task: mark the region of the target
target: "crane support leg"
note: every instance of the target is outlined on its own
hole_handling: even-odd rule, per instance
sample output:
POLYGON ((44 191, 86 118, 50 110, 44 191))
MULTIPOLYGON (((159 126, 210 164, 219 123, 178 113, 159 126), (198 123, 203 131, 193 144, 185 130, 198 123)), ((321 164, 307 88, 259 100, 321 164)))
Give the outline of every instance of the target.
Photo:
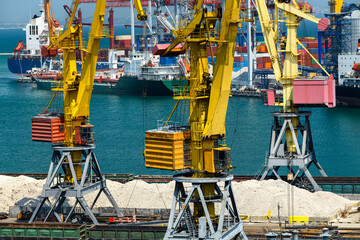
POLYGON ((77 205, 80 205, 84 213, 89 216, 94 224, 99 224, 92 210, 101 193, 105 194, 116 211, 117 216, 121 216, 120 210, 114 199, 106 186, 106 180, 102 174, 96 157, 93 151, 95 147, 94 145, 87 145, 89 146, 72 147, 53 146, 53 155, 46 181, 44 185, 40 200, 31 217, 29 223, 33 222, 40 212, 44 207, 45 201, 51 207, 43 221, 46 222, 51 215, 53 214, 59 222, 63 221, 60 214, 66 215, 65 223, 71 219, 71 218, 77 205), (64 211, 64 203, 67 198, 75 198, 75 203, 68 212, 67 215, 64 211), (90 208, 84 197, 84 196, 95 191, 99 191, 90 208), (74 162, 72 159, 73 152, 82 152, 80 161, 74 162), (71 172, 72 183, 70 183, 63 177, 66 172, 71 172), (74 166, 80 167, 83 173, 79 176, 74 166), (49 198, 54 198, 53 202, 50 202, 49 198))
POLYGON ((292 174, 293 178, 289 180, 296 184, 300 173, 303 172, 312 185, 311 190, 320 191, 321 189, 315 181, 309 171, 310 166, 313 162, 323 177, 328 177, 320 164, 316 159, 312 138, 309 117, 311 113, 310 112, 290 113, 285 113, 279 112, 277 113, 273 113, 274 119, 274 123, 272 127, 269 153, 266 158, 264 167, 262 171, 258 176, 261 176, 260 180, 264 180, 271 172, 279 179, 281 179, 278 169, 281 167, 286 167, 291 175, 292 174), (291 142, 294 147, 292 148, 287 147, 288 142, 286 138, 291 137, 291 142), (300 119, 304 117, 304 124, 301 124, 300 119), (279 123, 281 119, 282 125, 279 123))
POLYGON ((239 215, 232 187, 231 182, 233 175, 223 173, 217 177, 205 178, 194 178, 190 175, 183 174, 175 175, 174 180, 176 183, 167 231, 164 239, 222 239, 232 239, 238 236, 242 239, 248 240, 243 230, 243 223, 239 215), (192 209, 189 205, 193 203, 202 206, 202 216, 198 216, 198 224, 195 224, 192 209), (211 211, 208 207, 209 203, 220 206, 220 214, 215 218, 211 218, 211 211), (214 193, 211 197, 207 196, 203 190, 204 185, 214 184, 214 193), (190 185, 190 190, 186 191, 184 185, 190 185), (179 207, 181 209, 176 216, 176 213, 179 207))

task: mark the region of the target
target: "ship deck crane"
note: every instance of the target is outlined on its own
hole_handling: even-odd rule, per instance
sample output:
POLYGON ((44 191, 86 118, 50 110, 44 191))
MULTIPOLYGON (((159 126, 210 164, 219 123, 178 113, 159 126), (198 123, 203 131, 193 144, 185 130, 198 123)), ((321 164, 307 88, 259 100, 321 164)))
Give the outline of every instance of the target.
POLYGON ((44 185, 40 200, 29 222, 34 221, 40 210, 46 202, 50 204, 50 210, 43 221, 46 221, 53 212, 59 222, 63 221, 60 215, 61 208, 67 198, 76 198, 75 203, 66 217, 65 222, 70 221, 75 209, 78 204, 91 219, 94 224, 99 224, 92 210, 99 196, 103 191, 120 216, 120 210, 107 188, 105 179, 101 172, 94 150, 95 146, 93 138, 93 126, 86 122, 89 117, 89 109, 94 80, 99 47, 101 38, 108 37, 103 28, 103 24, 105 13, 106 0, 97 0, 88 42, 86 49, 83 45, 81 24, 72 26, 79 0, 73 4, 72 14, 63 34, 58 37, 50 37, 50 46, 42 48, 42 54, 46 56, 55 56, 59 47, 63 52, 63 80, 52 90, 63 91, 63 111, 62 115, 46 114, 32 118, 32 139, 38 141, 49 141, 56 144, 52 146, 53 154, 46 181, 44 185), (77 73, 76 54, 79 50, 86 53, 82 67, 81 76, 77 73), (98 190, 98 194, 90 208, 84 198, 85 195, 98 190), (49 198, 55 198, 51 203, 49 198))
POLYGON ((315 191, 321 190, 312 177, 308 169, 312 163, 316 165, 322 176, 326 176, 325 172, 316 159, 312 139, 309 118, 311 112, 299 112, 299 105, 309 106, 324 105, 331 107, 335 107, 335 86, 332 76, 327 79, 300 79, 298 71, 298 45, 303 46, 297 38, 297 29, 301 20, 305 19, 317 23, 320 30, 325 30, 330 23, 328 19, 319 19, 307 13, 307 9, 301 9, 295 0, 291 1, 274 0, 276 13, 280 9, 284 15, 284 19, 270 19, 267 7, 264 0, 256 0, 256 5, 259 15, 260 23, 265 40, 269 53, 276 79, 279 83, 283 85, 283 96, 282 100, 275 102, 272 100, 270 105, 282 106, 282 111, 273 113, 274 119, 272 130, 270 149, 264 166, 259 175, 262 181, 269 173, 273 172, 276 177, 281 178, 277 172, 280 167, 287 167, 289 170, 289 180, 294 181, 301 173, 306 175, 310 181, 315 191), (287 29, 286 36, 282 37, 278 36, 278 28, 280 21, 284 21, 287 29), (281 65, 281 55, 284 54, 284 60, 281 65), (302 124, 299 118, 305 118, 305 122, 302 124), (300 134, 302 135, 302 142, 298 141, 300 134))
POLYGON ((226 172, 232 169, 230 158, 230 148, 225 146, 225 121, 229 97, 237 31, 240 23, 248 20, 240 17, 241 0, 227 0, 223 8, 218 8, 212 12, 203 7, 203 1, 197 1, 194 5, 194 17, 185 28, 171 30, 176 39, 165 49, 158 48, 158 53, 164 56, 175 56, 187 49, 190 50, 190 75, 187 86, 180 86, 174 89, 174 99, 189 100, 190 104, 189 126, 181 127, 165 125, 161 128, 147 131, 145 135, 145 149, 144 153, 146 166, 154 168, 187 171, 189 172, 173 176, 176 183, 167 231, 164 239, 177 239, 181 238, 192 239, 231 239, 237 236, 246 240, 231 184, 232 175, 226 172), (213 44, 217 44, 217 53, 213 76, 209 72, 207 51, 213 44), (216 215, 215 208, 219 208, 220 215, 216 215), (180 211, 176 212, 179 206, 180 211))
POLYGON ((48 23, 49 38, 55 37, 55 28, 57 28, 59 27, 59 23, 54 19, 51 4, 51 0, 44 0, 45 19, 45 22, 48 23))

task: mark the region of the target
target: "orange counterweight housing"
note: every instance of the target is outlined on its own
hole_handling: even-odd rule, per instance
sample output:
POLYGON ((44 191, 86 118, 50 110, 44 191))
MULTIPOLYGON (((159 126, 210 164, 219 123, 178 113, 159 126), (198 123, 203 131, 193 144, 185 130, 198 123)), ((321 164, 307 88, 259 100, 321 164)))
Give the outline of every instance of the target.
POLYGON ((150 130, 145 132, 145 149, 144 154, 146 167, 153 168, 172 170, 179 170, 189 168, 191 164, 190 155, 190 132, 189 128, 182 127, 184 128, 177 128, 176 130, 168 128, 169 129, 159 128, 161 129, 150 130))
POLYGON ((35 141, 49 142, 56 143, 63 142, 65 138, 64 127, 64 117, 59 114, 55 114, 51 113, 52 114, 40 114, 39 116, 33 117, 31 121, 32 123, 32 140, 35 141))

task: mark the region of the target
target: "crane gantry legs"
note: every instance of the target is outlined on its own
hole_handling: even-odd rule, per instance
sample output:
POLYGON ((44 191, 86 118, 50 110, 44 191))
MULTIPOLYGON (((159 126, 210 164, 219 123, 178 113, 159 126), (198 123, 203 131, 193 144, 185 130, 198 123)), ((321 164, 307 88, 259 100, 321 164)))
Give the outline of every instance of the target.
POLYGON ((101 171, 96 157, 93 151, 95 147, 94 145, 89 146, 71 147, 53 146, 53 155, 49 170, 38 205, 32 215, 29 223, 33 222, 38 215, 46 203, 50 209, 49 209, 43 221, 46 222, 51 214, 54 214, 56 218, 59 222, 71 222, 75 212, 75 208, 79 205, 84 212, 88 215, 94 224, 99 224, 92 210, 102 192, 104 193, 116 211, 117 216, 121 216, 120 209, 106 186, 106 181, 101 171), (90 207, 87 203, 84 196, 95 191, 98 191, 97 195, 90 207), (70 169, 70 175, 73 179, 73 183, 68 183, 61 176, 65 174, 64 169, 70 169), (72 156, 76 150, 78 152, 80 151, 83 158, 77 163, 73 161, 72 156), (67 203, 66 201, 70 198, 75 198, 75 203, 66 210, 67 203), (79 167, 83 170, 80 175, 75 171, 75 166, 79 167), (65 220, 61 218, 61 214, 66 216, 65 220), (49 198, 53 198, 52 203, 49 198))

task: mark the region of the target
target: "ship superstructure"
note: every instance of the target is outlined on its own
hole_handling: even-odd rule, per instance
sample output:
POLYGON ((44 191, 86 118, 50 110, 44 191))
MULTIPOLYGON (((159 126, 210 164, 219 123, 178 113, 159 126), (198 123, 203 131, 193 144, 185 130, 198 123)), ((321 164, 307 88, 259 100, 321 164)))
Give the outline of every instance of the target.
MULTIPOLYGON (((23 44, 21 48, 14 49, 14 56, 8 58, 8 67, 11 72, 17 74, 26 74, 28 70, 30 70, 33 68, 41 68, 44 60, 41 56, 41 47, 49 44, 48 32, 48 23, 45 22, 45 14, 43 4, 41 5, 40 15, 34 15, 30 20, 23 30, 26 34, 26 40, 24 45, 21 40, 18 45, 18 47, 20 43, 23 44)), ((58 32, 61 28, 57 28, 58 32)))

